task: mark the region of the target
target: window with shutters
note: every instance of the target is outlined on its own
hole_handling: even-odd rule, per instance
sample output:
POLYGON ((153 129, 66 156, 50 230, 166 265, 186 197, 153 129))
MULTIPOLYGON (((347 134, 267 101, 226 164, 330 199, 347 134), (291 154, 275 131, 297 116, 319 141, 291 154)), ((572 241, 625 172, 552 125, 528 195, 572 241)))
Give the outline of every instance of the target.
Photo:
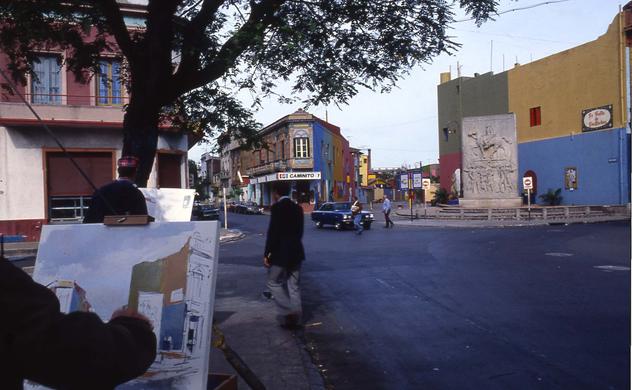
POLYGON ((309 138, 305 137, 301 137, 299 138, 294 138, 294 154, 295 158, 309 158, 309 138))
POLYGON ((54 55, 40 55, 32 64, 33 75, 31 81, 31 102, 37 104, 61 104, 62 100, 61 78, 61 60, 60 56, 54 55))
POLYGON ((123 85, 121 77, 121 63, 117 60, 103 60, 99 62, 99 71, 97 77, 97 105, 119 105, 123 104, 123 85))

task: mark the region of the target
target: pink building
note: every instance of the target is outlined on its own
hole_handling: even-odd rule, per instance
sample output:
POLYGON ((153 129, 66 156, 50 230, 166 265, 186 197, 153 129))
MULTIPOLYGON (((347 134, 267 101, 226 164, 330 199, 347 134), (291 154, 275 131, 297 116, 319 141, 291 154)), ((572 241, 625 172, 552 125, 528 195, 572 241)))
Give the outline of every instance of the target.
MULTIPOLYGON (((0 233, 11 235, 26 235, 28 240, 39 240, 41 225, 51 222, 80 222, 89 205, 93 189, 81 176, 41 126, 16 93, 12 92, 5 80, 0 81, 0 233)), ((116 161, 120 157, 123 143, 123 106, 128 100, 121 73, 121 61, 116 58, 116 53, 103 52, 98 73, 80 83, 62 61, 67 53, 62 50, 48 49, 37 54, 39 61, 32 64, 37 78, 28 76, 26 85, 18 84, 17 91, 28 100, 97 187, 116 178, 116 161)), ((148 187, 184 188, 188 186, 187 153, 193 143, 185 135, 173 128, 163 128, 160 134, 157 153, 148 187)), ((144 27, 144 7, 131 4, 121 5, 129 29, 144 27)), ((5 54, 0 52, 0 67, 6 71, 8 60, 5 54)))

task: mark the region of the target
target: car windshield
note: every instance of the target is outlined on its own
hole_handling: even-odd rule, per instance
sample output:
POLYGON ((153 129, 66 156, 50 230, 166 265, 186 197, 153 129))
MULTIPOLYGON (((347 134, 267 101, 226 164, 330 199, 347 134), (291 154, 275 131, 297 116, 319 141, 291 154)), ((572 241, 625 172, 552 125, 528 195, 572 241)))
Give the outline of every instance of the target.
POLYGON ((337 211, 346 211, 350 210, 351 206, 351 204, 349 203, 335 203, 334 206, 334 210, 337 211))

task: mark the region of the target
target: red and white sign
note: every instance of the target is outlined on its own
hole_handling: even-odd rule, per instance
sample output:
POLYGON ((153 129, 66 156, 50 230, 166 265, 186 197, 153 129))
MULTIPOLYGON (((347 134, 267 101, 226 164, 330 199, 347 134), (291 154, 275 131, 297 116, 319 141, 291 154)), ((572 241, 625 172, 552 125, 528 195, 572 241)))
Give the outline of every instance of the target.
POLYGON ((278 172, 277 175, 277 180, 281 181, 290 180, 321 180, 321 172, 278 172))

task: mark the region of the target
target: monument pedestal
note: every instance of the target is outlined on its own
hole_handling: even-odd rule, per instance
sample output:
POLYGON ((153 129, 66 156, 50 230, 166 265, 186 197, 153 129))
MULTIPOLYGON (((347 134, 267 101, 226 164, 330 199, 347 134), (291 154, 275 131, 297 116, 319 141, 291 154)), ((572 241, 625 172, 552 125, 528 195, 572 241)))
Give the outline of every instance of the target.
POLYGON ((466 208, 508 208, 521 207, 523 204, 523 200, 519 196, 514 198, 490 199, 459 199, 459 206, 466 208))

